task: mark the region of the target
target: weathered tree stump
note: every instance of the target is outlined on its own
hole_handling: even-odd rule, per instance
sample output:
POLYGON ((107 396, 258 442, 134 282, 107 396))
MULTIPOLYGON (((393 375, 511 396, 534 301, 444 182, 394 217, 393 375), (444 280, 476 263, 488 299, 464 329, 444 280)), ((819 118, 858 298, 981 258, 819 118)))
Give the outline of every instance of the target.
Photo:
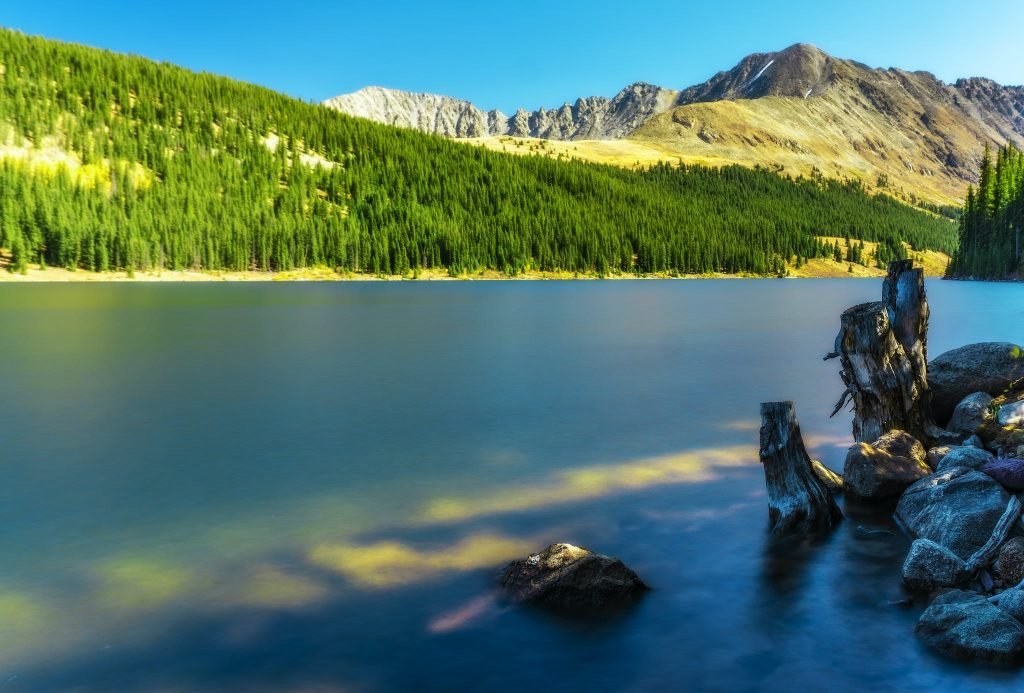
POLYGON ((769 517, 772 534, 811 534, 824 532, 832 528, 842 517, 831 492, 814 471, 804 445, 792 402, 761 403, 760 456, 764 469, 769 501, 769 517))
POLYGON ((921 271, 913 269, 911 260, 891 263, 883 289, 884 301, 854 306, 843 313, 834 351, 825 358, 840 357, 842 367, 840 376, 847 387, 833 411, 833 417, 850 398, 854 406, 853 435, 856 442, 870 442, 893 430, 904 430, 926 445, 937 432, 928 415, 927 398, 927 330, 929 313, 921 271))

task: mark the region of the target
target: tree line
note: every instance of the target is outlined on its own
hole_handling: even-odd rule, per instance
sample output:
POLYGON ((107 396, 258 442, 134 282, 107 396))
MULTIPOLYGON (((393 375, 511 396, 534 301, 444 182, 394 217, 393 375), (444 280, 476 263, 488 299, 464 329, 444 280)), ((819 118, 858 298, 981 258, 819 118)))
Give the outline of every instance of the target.
POLYGON ((313 265, 385 276, 438 268, 456 275, 490 268, 513 275, 531 270, 594 273, 783 273, 787 262, 829 256, 818 236, 836 236, 952 252, 956 244, 955 228, 949 221, 865 190, 858 182, 783 177, 762 169, 656 165, 642 171, 536 156, 518 157, 347 116, 252 85, 134 57, 0 30, 0 145, 7 153, 0 161, 0 247, 10 250, 16 270, 32 263, 93 270, 128 269, 285 270, 313 265))
POLYGON ((987 146, 982 159, 978 187, 969 187, 959 226, 959 248, 952 261, 949 272, 950 276, 960 278, 1000 279, 1019 274, 1024 253, 1024 239, 1021 234, 1024 223, 1024 154, 1012 144, 998 149, 994 161, 990 150, 987 146))

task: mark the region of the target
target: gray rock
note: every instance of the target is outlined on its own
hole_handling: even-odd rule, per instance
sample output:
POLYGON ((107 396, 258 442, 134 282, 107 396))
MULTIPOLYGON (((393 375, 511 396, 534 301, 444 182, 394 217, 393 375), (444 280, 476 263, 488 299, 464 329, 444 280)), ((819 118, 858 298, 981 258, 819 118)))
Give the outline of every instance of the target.
POLYGON ((959 446, 941 445, 929 449, 926 456, 926 462, 934 471, 937 467, 944 457, 959 446))
POLYGON ((1020 347, 1010 343, 981 343, 966 346, 947 352, 937 357, 928 364, 928 381, 932 396, 932 409, 935 420, 941 425, 950 420, 957 404, 970 394, 980 391, 996 396, 1001 394, 1015 381, 1024 377, 1024 361, 1020 347))
POLYGON ((648 589, 642 580, 620 560, 592 552, 587 549, 560 542, 550 546, 541 552, 511 563, 503 571, 500 581, 507 597, 516 603, 532 603, 563 610, 577 610, 626 603, 648 589))
POLYGON ((1024 425, 1024 400, 1006 404, 1000 407, 998 413, 998 423, 1002 426, 1012 426, 1016 427, 1024 425))
POLYGON ((1024 580, 1024 538, 1014 536, 1003 545, 997 558, 994 567, 1005 585, 1015 585, 1024 580))
POLYGON ((1019 622, 1024 623, 1024 590, 1012 588, 1006 590, 998 595, 997 606, 1008 613, 1019 622))
POLYGON ((898 496, 913 483, 931 473, 931 469, 925 461, 926 453, 921 443, 905 432, 893 431, 886 434, 872 444, 858 443, 849 449, 844 466, 844 487, 846 491, 861 498, 876 499, 890 498, 898 496))
POLYGON ((967 579, 967 566, 963 560, 941 545, 927 539, 917 539, 913 543, 902 568, 903 581, 909 588, 917 591, 928 592, 941 588, 953 587, 967 579))
POLYGON ((956 469, 980 470, 995 458, 992 454, 983 449, 965 446, 952 449, 939 463, 935 469, 935 473, 944 473, 956 469))
POLYGON ((976 434, 970 436, 970 437, 963 441, 963 447, 971 447, 979 449, 984 449, 984 443, 980 437, 976 434))
POLYGON ((965 438, 974 434, 984 423, 992 418, 991 406, 994 398, 986 392, 977 392, 968 396, 957 405, 949 422, 945 428, 950 432, 961 435, 965 438))
POLYGON ((913 539, 927 538, 949 549, 962 559, 966 560, 988 542, 1009 501, 1009 495, 998 482, 981 472, 959 468, 942 473, 935 473, 917 482, 905 491, 897 504, 895 519, 913 539))
POLYGON ((840 493, 844 490, 844 482, 843 477, 827 467, 821 462, 817 460, 811 460, 812 469, 815 474, 826 486, 833 494, 840 493))
POLYGON ((915 633, 927 645, 945 655, 957 659, 1004 663, 1016 662, 1024 653, 1024 626, 1004 610, 988 602, 986 598, 976 593, 957 590, 951 590, 935 599, 922 615, 915 628, 915 633))

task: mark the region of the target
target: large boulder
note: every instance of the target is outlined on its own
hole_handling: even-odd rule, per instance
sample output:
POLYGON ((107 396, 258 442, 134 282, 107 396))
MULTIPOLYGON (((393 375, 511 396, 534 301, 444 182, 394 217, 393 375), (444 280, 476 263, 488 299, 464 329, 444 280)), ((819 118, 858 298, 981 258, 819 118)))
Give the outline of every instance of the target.
POLYGON ((932 411, 935 419, 940 425, 950 420, 957 404, 970 394, 981 391, 994 396, 1001 394, 1024 375, 1024 353, 1019 346, 1009 343, 982 343, 965 346, 942 354, 928 363, 928 381, 932 399, 932 411))
POLYGON ((503 571, 500 581, 507 597, 515 602, 537 604, 562 610, 579 610, 625 603, 648 589, 644 582, 618 559, 595 553, 587 549, 560 542, 550 546, 541 552, 511 563, 503 571))
POLYGON ((933 471, 947 454, 958 446, 943 445, 939 445, 928 450, 926 457, 926 462, 933 471))
POLYGON ((931 469, 925 461, 926 453, 922 444, 904 431, 891 431, 872 444, 859 443, 850 448, 845 461, 843 478, 845 490, 855 496, 871 499, 893 498, 899 496, 907 487, 931 473, 931 469))
POLYGON ((982 472, 954 469, 948 472, 933 474, 917 482, 905 491, 897 504, 895 519, 913 539, 926 538, 945 547, 965 561, 988 542, 1009 501, 1009 495, 998 482, 982 472))
POLYGON ((977 471, 982 469, 994 460, 994 455, 983 449, 974 447, 965 446, 952 449, 936 466, 935 471, 940 474, 956 469, 961 469, 977 471))
POLYGON ((993 415, 991 409, 993 397, 985 392, 975 392, 962 400, 956 407, 949 422, 946 426, 946 430, 959 436, 963 439, 970 437, 987 421, 991 419, 993 415))
POLYGON ((950 588, 969 578, 966 563, 962 559, 943 546, 927 539, 917 539, 913 543, 902 568, 903 582, 912 590, 928 592, 941 588, 950 588))
POLYGON ((1014 537, 1005 543, 1001 549, 994 566, 1004 585, 1012 586, 1024 581, 1024 538, 1014 537))
POLYGON ((818 460, 811 460, 812 470, 815 474, 833 494, 837 494, 842 493, 844 486, 844 481, 842 476, 833 471, 818 460))
POLYGON ((1004 610, 991 603, 980 594, 958 590, 952 590, 937 597, 923 613, 915 628, 915 632, 924 643, 943 654, 956 659, 1006 663, 1018 661, 1024 653, 1024 626, 1004 610))

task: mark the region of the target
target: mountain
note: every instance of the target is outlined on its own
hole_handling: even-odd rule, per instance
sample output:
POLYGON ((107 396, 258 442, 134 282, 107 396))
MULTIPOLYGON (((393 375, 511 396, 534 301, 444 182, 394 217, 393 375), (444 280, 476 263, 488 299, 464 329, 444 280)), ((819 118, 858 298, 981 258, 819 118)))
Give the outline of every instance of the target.
POLYGON ((701 84, 678 91, 643 84, 633 85, 606 102, 595 96, 553 111, 523 112, 505 122, 501 113, 494 113, 487 129, 461 132, 431 126, 438 118, 408 118, 405 113, 417 112, 417 103, 429 113, 436 113, 422 96, 404 95, 402 110, 394 109, 379 95, 366 95, 374 104, 356 112, 343 97, 327 104, 356 115, 448 136, 480 138, 510 136, 574 141, 572 150, 556 147, 549 150, 609 162, 608 149, 621 149, 621 163, 633 165, 637 148, 656 159, 694 163, 759 165, 802 176, 818 172, 834 177, 851 177, 908 199, 921 199, 940 204, 959 203, 969 183, 976 182, 978 162, 985 145, 1024 144, 1024 87, 1005 87, 983 78, 963 79, 948 85, 927 72, 872 68, 854 61, 835 58, 808 44, 797 44, 779 52, 755 54, 701 84), (622 144, 594 144, 591 140, 628 140, 622 144), (530 126, 501 126, 515 119, 530 126), (600 108, 585 108, 582 104, 602 104, 600 108))
POLYGON ((324 105, 353 116, 360 117, 391 125, 415 129, 448 137, 467 138, 506 136, 567 140, 586 139, 613 139, 627 136, 654 115, 666 111, 675 103, 677 92, 643 83, 636 83, 625 88, 613 98, 595 97, 581 98, 571 105, 567 103, 558 109, 529 112, 521 109, 510 117, 497 110, 484 112, 469 102, 445 96, 413 93, 376 87, 368 87, 353 93, 328 99, 324 105))
MULTIPOLYGON (((842 271, 840 237, 854 272, 907 252, 954 251, 956 229, 951 222, 865 190, 859 184, 820 179, 796 181, 753 169, 659 166, 641 172, 581 162, 503 155, 407 129, 390 127, 292 99, 263 88, 144 59, 0 30, 0 261, 18 273, 32 264, 84 270, 143 270, 282 271, 311 267, 344 274, 417 276, 422 272, 461 276, 489 271, 514 276, 529 272, 608 275, 737 273, 776 274, 826 260, 842 271)), ((593 127, 620 128, 629 119, 607 110, 593 127)))

